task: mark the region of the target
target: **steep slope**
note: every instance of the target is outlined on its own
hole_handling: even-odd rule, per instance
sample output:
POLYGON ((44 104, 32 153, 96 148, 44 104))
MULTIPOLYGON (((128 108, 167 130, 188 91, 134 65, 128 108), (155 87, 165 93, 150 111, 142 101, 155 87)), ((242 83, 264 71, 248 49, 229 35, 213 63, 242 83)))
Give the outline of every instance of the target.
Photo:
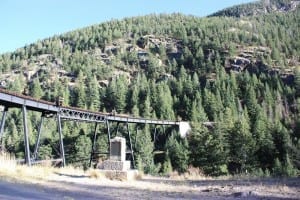
POLYGON ((254 2, 252 3, 235 6, 219 11, 209 16, 238 17, 251 16, 255 16, 263 14, 278 12, 282 13, 285 12, 289 12, 294 10, 298 8, 300 1, 298 0, 259 0, 261 1, 254 2))
POLYGON ((139 71, 150 72, 148 67, 149 61, 157 63, 157 73, 150 78, 158 79, 175 73, 176 69, 170 69, 170 64, 174 58, 178 65, 183 65, 192 72, 201 71, 213 72, 214 68, 207 65, 207 61, 214 61, 216 57, 227 70, 241 71, 248 68, 257 72, 263 71, 272 73, 275 71, 283 75, 292 72, 294 67, 299 65, 299 26, 299 10, 285 14, 271 14, 257 18, 244 18, 239 20, 211 18, 198 18, 179 15, 172 15, 148 16, 109 22, 43 40, 20 49, 10 54, 2 55, 0 60, 2 84, 7 85, 20 73, 27 77, 27 81, 31 82, 31 78, 40 77, 40 81, 45 82, 53 81, 57 74, 67 79, 71 86, 81 69, 85 74, 92 71, 104 85, 113 76, 123 74, 131 78, 139 71))

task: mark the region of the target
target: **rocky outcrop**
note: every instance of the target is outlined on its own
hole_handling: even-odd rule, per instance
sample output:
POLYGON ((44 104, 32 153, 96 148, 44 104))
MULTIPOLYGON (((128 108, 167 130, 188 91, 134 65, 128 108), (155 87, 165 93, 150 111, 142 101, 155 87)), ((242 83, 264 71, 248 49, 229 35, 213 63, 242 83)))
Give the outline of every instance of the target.
POLYGON ((239 17, 239 18, 247 16, 255 16, 269 13, 284 12, 290 12, 296 10, 299 6, 300 5, 300 1, 298 0, 289 0, 285 1, 281 0, 262 0, 260 1, 247 4, 244 4, 225 9, 217 12, 209 16, 209 17, 216 16, 221 17, 219 16, 235 17, 239 17))

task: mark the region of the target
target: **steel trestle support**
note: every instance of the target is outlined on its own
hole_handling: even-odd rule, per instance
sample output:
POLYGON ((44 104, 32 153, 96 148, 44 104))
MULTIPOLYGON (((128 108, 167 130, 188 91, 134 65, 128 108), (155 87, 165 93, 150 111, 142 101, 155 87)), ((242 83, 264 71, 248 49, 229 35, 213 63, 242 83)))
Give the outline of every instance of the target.
POLYGON ((38 129, 38 133, 37 137, 34 151, 33 156, 33 160, 36 160, 37 158, 39 148, 40 140, 40 139, 42 128, 43 123, 44 119, 44 114, 42 114, 40 123, 38 129))
POLYGON ((0 139, 1 145, 0 143, 1 147, 1 151, 4 151, 4 137, 3 139, 4 133, 4 129, 6 116, 8 109, 7 107, 4 107, 3 113, 0 126, 0 139))
POLYGON ((57 117, 57 121, 58 119, 57 123, 59 135, 60 145, 60 151, 62 162, 62 167, 64 167, 66 163, 65 162, 64 146, 63 143, 62 129, 61 126, 61 117, 58 113, 57 117))
POLYGON ((132 160, 133 168, 135 168, 135 161, 134 157, 132 144, 130 131, 129 128, 129 123, 127 123, 127 130, 130 146, 130 152, 132 160))
POLYGON ((31 166, 30 152, 29 143, 28 133, 27 120, 27 110, 25 105, 22 106, 23 120, 24 134, 24 138, 25 154, 25 163, 29 166, 31 166))
POLYGON ((94 155, 96 143, 97 137, 97 131, 98 123, 96 123, 95 126, 93 137, 92 149, 91 150, 90 159, 89 166, 91 167, 92 166, 92 162, 94 155))

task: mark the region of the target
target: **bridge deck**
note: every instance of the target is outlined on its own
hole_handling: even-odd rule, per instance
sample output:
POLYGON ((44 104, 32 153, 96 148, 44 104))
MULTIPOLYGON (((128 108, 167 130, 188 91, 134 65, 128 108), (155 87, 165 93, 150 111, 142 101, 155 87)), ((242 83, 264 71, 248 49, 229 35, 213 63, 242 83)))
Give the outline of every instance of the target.
POLYGON ((82 109, 73 107, 59 106, 52 102, 47 101, 33 98, 32 97, 23 95, 5 90, 0 88, 0 105, 10 108, 11 107, 16 107, 20 108, 25 105, 27 109, 48 114, 59 114, 63 120, 73 120, 91 122, 99 122, 112 121, 128 123, 141 123, 146 124, 169 125, 180 125, 180 122, 177 121, 165 120, 148 119, 139 117, 133 117, 128 115, 118 114, 113 115, 110 113, 96 112, 82 109))

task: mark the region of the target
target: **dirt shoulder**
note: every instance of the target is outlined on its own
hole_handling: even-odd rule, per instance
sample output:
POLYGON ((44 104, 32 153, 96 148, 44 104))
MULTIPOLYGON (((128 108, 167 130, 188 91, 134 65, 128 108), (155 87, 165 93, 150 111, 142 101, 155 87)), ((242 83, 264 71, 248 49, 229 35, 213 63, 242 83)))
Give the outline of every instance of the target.
POLYGON ((79 199, 160 199, 164 200, 171 199, 202 199, 206 200, 215 199, 239 199, 243 198, 250 199, 271 199, 275 200, 284 199, 300 199, 300 178, 278 179, 271 178, 263 179, 237 178, 239 179, 229 178, 216 179, 208 178, 201 180, 174 179, 158 177, 146 176, 140 180, 132 181, 115 181, 102 178, 91 178, 85 175, 74 175, 63 173, 55 173, 47 177, 40 180, 36 179, 29 181, 21 182, 17 179, 4 180, 0 181, 0 199, 79 199))

